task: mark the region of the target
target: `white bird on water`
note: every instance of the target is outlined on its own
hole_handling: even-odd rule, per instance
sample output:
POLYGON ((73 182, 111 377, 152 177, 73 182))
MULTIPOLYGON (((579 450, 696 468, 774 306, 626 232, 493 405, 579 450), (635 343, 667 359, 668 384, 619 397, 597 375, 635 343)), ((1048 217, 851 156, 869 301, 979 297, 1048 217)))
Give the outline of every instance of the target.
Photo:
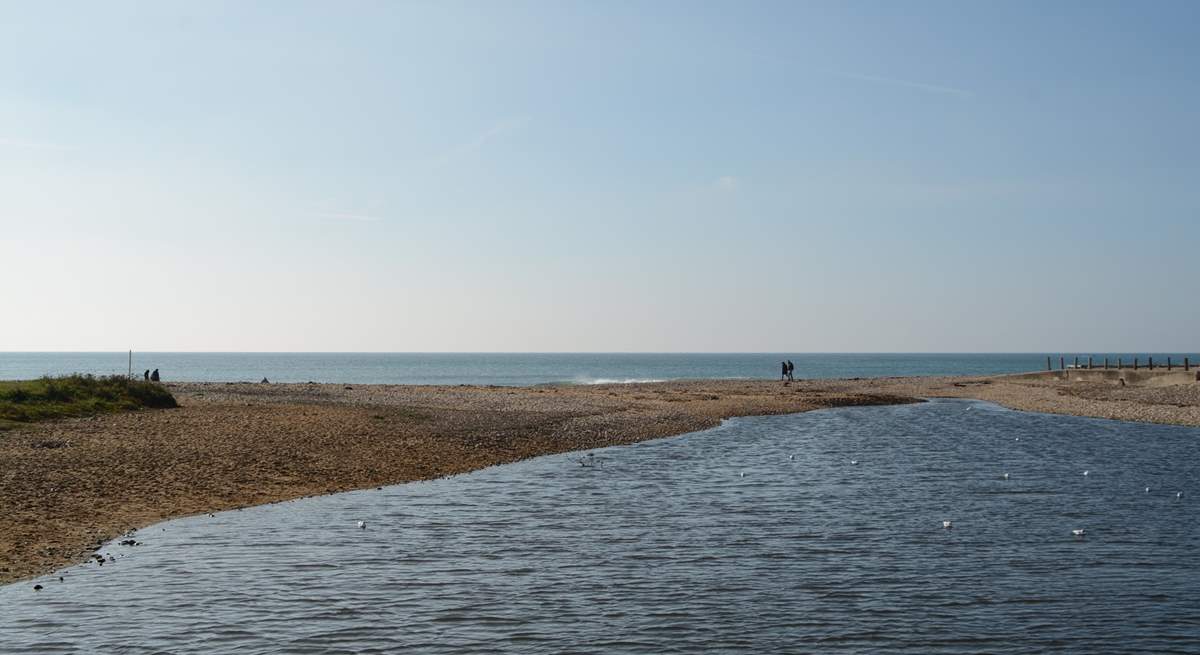
POLYGON ((1083 472, 1083 476, 1087 477, 1090 473, 1090 470, 1086 470, 1083 472))
POLYGON ((944 520, 942 523, 943 528, 948 529, 952 528, 954 523, 950 520, 944 520))
POLYGON ((789 459, 790 461, 794 461, 795 459, 795 455, 793 454, 794 455, 789 455, 789 459))
POLYGON ((857 460, 850 460, 850 464, 852 465, 856 465, 860 462, 857 460))
POLYGON ((1085 536, 1086 532, 1084 529, 1073 529, 1072 534, 1077 537, 1080 537, 1085 536))
POLYGON ((1145 493, 1149 493, 1151 490, 1151 488, 1147 486, 1146 488, 1145 486, 1145 493))
POLYGON ((366 528, 366 524, 364 520, 359 520, 357 523, 357 527, 360 529, 364 529, 366 528))
POLYGON ((1178 493, 1177 491, 1176 497, 1177 499, 1183 497, 1183 493, 1184 492, 1180 491, 1178 493))
POLYGON ((1004 480, 1008 480, 1010 477, 1009 473, 1005 473, 1001 476, 1004 480))
POLYGON ((744 478, 745 477, 745 473, 740 471, 739 476, 740 477, 744 478))

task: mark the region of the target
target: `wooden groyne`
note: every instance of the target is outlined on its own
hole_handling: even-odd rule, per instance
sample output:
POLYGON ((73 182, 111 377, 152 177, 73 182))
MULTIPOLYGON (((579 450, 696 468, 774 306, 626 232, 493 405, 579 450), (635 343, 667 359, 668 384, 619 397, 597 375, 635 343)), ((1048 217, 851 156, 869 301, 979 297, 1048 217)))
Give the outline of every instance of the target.
MULTIPOLYGON (((1091 370, 1098 369, 1107 370, 1111 368, 1122 370, 1129 368, 1135 371, 1144 369, 1154 371, 1156 366, 1153 356, 1147 356, 1144 360, 1138 356, 1132 357, 1129 363, 1122 357, 1118 357, 1114 363, 1107 356, 1098 364, 1094 357, 1089 355, 1084 363, 1079 356, 1073 356, 1073 363, 1068 367, 1065 356, 1059 356, 1059 371, 1073 370, 1091 370)), ((1180 367, 1178 358, 1166 356, 1165 370, 1171 372, 1180 367)), ((1187 372, 1193 369, 1189 356, 1183 356, 1182 361, 1182 370, 1187 372)), ((1051 356, 1046 356, 1046 371, 1053 371, 1054 369, 1051 356)), ((1165 368, 1161 359, 1157 365, 1159 370, 1165 368)))

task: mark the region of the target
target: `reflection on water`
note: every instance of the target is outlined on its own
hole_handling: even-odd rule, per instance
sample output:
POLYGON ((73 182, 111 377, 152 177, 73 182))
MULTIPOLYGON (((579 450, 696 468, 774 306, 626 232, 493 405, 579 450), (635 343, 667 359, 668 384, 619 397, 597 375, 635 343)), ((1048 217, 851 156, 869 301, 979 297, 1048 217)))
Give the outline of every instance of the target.
POLYGON ((116 563, 76 567, 58 575, 0 588, 0 649, 21 652, 357 653, 362 652, 912 652, 1196 652, 1200 647, 1200 532, 1195 517, 1200 430, 1010 412, 982 403, 943 401, 914 406, 839 409, 789 416, 737 419, 716 430, 596 452, 604 466, 579 466, 579 454, 552 456, 449 479, 310 499, 166 523, 137 533, 144 545, 107 547, 116 563))

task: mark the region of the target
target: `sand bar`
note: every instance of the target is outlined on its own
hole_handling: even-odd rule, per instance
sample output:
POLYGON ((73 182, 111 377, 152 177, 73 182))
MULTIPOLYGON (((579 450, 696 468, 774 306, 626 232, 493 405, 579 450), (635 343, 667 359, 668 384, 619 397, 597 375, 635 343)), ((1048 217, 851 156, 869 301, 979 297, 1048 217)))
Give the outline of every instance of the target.
POLYGON ((96 546, 127 531, 167 519, 314 495, 451 475, 545 454, 637 442, 711 427, 728 417, 798 412, 831 407, 912 402, 921 397, 964 397, 984 399, 1023 410, 1200 426, 1200 383, 1147 388, 1042 379, 953 377, 798 381, 786 386, 777 381, 708 380, 637 384, 509 388, 503 387, 310 384, 190 383, 168 385, 182 407, 43 423, 0 434, 0 582, 12 582, 86 560, 96 546))

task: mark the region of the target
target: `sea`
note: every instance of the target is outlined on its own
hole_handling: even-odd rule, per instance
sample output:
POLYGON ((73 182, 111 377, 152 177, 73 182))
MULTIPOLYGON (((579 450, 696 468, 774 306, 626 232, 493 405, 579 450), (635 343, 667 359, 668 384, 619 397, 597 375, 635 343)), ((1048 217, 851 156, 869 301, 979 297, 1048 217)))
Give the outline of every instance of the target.
MULTIPOLYGON (((86 564, 0 588, 0 651, 7 653, 338 654, 363 653, 906 653, 1200 653, 1200 429, 1019 412, 977 401, 937 400, 915 405, 829 409, 794 415, 736 418, 708 431, 583 453, 551 455, 444 479, 317 497, 169 521, 136 531, 138 545, 104 544, 105 565, 86 564)), ((1026 359, 986 356, 861 361, 800 355, 793 360, 829 374, 994 371, 1026 366, 1026 359)), ((676 355, 622 368, 609 358, 547 356, 547 366, 577 364, 581 375, 644 376, 749 374, 752 361, 768 365, 774 356, 713 358, 706 369, 676 355)), ((174 360, 225 364, 206 371, 242 371, 229 362, 288 362, 286 357, 174 360)), ((527 371, 509 381, 561 379, 527 371)), ((426 380, 409 371, 387 379, 426 380)))
POLYGON ((1054 367, 1091 361, 1098 367, 1107 358, 1114 367, 1119 360, 1130 366, 1136 357, 1143 367, 1151 356, 1159 367, 1166 364, 1169 356, 1177 366, 1188 356, 1190 363, 1200 363, 1200 355, 1193 353, 982 353, 910 354, 884 353, 376 353, 211 353, 129 352, 0 352, 0 380, 80 373, 100 375, 142 373, 156 368, 164 381, 237 381, 308 382, 454 385, 459 384, 522 386, 545 384, 599 384, 694 379, 779 379, 781 360, 792 360, 797 378, 837 378, 946 375, 987 375, 1045 370, 1049 356, 1054 367))

